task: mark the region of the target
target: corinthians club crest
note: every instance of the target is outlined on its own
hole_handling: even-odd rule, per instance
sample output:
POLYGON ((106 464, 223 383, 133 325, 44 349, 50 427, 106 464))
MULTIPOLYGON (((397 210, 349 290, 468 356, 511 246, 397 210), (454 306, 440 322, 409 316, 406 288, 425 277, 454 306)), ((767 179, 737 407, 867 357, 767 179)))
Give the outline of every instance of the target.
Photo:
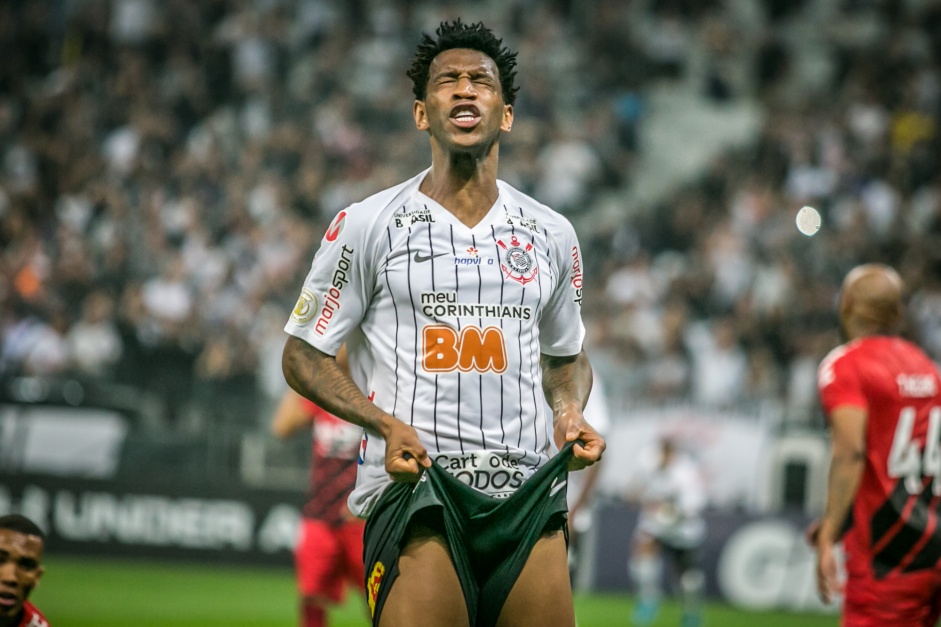
POLYGON ((506 276, 524 285, 536 277, 538 270, 534 256, 532 243, 521 244, 517 237, 513 235, 509 246, 499 239, 496 243, 504 250, 503 261, 500 266, 506 276))

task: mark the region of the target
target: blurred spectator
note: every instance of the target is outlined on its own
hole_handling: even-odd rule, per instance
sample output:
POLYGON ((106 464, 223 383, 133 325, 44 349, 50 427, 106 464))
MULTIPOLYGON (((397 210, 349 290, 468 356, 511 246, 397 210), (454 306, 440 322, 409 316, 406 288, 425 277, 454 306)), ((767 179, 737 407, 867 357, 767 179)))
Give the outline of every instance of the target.
POLYGON ((582 212, 588 196, 589 189, 600 179, 602 163, 594 148, 582 135, 581 127, 567 121, 558 125, 553 137, 540 153, 539 158, 542 174, 535 190, 536 196, 562 213, 582 212))
POLYGON ((636 475, 632 476, 627 498, 637 503, 640 509, 637 524, 634 530, 628 567, 638 595, 631 624, 642 627, 653 624, 660 610, 663 574, 668 561, 671 576, 678 584, 683 614, 680 623, 682 627, 700 627, 702 623, 701 604, 705 586, 705 577, 701 564, 701 549, 706 537, 706 523, 702 515, 706 504, 706 493, 702 481, 702 471, 694 458, 682 449, 672 437, 664 435, 655 444, 642 451, 636 475))
POLYGON ((113 369, 120 359, 122 352, 122 340, 113 321, 114 302, 105 291, 97 290, 87 295, 83 303, 81 318, 69 329, 67 338, 71 363, 77 372, 85 376, 105 379, 113 377, 113 369))
POLYGON ((727 318, 718 318, 708 323, 702 323, 691 325, 687 333, 687 345, 691 355, 692 369, 691 373, 692 397, 694 401, 708 407, 729 407, 745 399, 748 362, 747 356, 740 344, 733 321, 727 318))

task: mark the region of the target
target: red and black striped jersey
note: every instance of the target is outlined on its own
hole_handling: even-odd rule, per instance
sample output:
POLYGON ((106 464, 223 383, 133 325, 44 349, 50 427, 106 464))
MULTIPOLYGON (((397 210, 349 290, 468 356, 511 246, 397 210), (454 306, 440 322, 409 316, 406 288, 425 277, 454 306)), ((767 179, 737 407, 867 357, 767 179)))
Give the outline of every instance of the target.
POLYGON ((304 516, 334 524, 349 517, 346 500, 355 486, 358 454, 363 429, 329 413, 312 402, 302 398, 304 409, 313 417, 312 430, 312 456, 308 497, 303 509, 304 516))
POLYGON ((937 568, 941 559, 941 527, 939 521, 941 494, 941 383, 936 365, 915 345, 898 337, 872 336, 858 339, 836 348, 823 360, 818 371, 818 386, 823 409, 827 415, 840 406, 859 407, 867 411, 866 466, 852 507, 850 527, 844 539, 848 571, 853 574, 881 578, 894 574, 937 568))
POLYGON ((49 627, 49 623, 39 610, 29 602, 25 601, 20 622, 17 623, 17 627, 49 627))

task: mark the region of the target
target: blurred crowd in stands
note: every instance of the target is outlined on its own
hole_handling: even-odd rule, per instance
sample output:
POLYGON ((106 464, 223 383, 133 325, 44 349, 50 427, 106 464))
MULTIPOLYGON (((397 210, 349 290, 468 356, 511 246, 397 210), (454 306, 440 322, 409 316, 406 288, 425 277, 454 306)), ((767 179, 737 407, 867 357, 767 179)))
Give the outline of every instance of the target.
POLYGON ((933 1, 823 0, 633 0, 500 0, 468 2, 338 0, 11 0, 0 7, 0 378, 34 375, 127 385, 161 398, 169 425, 184 422, 191 414, 258 427, 284 387, 280 363, 284 324, 326 225, 346 205, 414 174, 430 164, 426 137, 413 127, 411 86, 404 74, 417 39, 445 19, 483 20, 519 52, 521 87, 514 128, 502 147, 500 177, 575 219, 590 215, 599 198, 631 189, 633 166, 644 154, 645 89, 659 81, 686 81, 695 69, 700 94, 716 106, 737 99, 756 99, 766 112, 763 130, 748 148, 720 155, 702 176, 650 207, 626 207, 618 228, 591 230, 591 220, 578 220, 586 262, 588 350, 615 403, 688 401, 718 407, 771 399, 801 416, 813 410, 815 365, 836 342, 835 303, 841 276, 856 263, 879 260, 897 266, 911 287, 908 332, 941 360, 941 3, 933 1), (806 238, 794 228, 794 215, 805 204, 824 215, 821 233, 806 238))

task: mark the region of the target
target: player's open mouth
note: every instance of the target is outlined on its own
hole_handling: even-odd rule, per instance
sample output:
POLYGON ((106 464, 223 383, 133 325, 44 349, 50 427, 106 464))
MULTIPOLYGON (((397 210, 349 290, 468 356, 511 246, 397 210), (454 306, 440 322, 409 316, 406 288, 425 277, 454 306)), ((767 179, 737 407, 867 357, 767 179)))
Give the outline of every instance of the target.
POLYGON ((8 607, 14 605, 18 602, 18 598, 15 594, 8 592, 0 592, 0 606, 8 607))
POLYGON ((451 110, 450 119, 456 126, 463 128, 471 128, 478 124, 481 118, 479 110, 475 105, 457 105, 451 110))

